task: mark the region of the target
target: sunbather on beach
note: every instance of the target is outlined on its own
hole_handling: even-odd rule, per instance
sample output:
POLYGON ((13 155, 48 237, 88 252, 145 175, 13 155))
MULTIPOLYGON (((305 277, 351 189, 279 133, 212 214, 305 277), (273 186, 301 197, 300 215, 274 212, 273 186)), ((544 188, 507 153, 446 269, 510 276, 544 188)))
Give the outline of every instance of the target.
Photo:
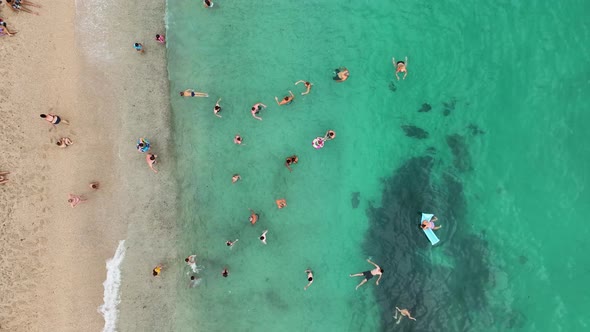
POLYGON ((77 206, 79 204, 86 201, 86 199, 81 196, 77 195, 69 194, 68 204, 69 202, 72 208, 73 208, 77 206))
POLYGON ((208 94, 203 92, 196 92, 192 89, 187 89, 181 92, 180 91, 180 96, 185 97, 208 97, 208 94))
POLYGON ((153 167, 156 162, 157 155, 148 153, 147 155, 146 153, 146 161, 151 170, 153 170, 156 174, 157 172, 157 170, 153 167))
POLYGON ((10 180, 6 177, 7 174, 11 174, 9 173, 11 172, 3 171, 1 172, 0 173, 0 184, 4 184, 10 180))
POLYGON ((290 96, 285 96, 279 103, 278 97, 275 96, 275 99, 276 101, 279 106, 287 104, 290 104, 294 99, 294 94, 291 92, 293 91, 289 91, 290 96))
POLYGON ((408 73, 407 72, 407 68, 406 68, 408 60, 407 55, 405 58, 405 61, 400 61, 396 62, 395 60, 396 59, 392 57, 392 63, 396 68, 395 77, 396 75, 397 80, 399 80, 398 72, 403 72, 404 74, 403 79, 405 80, 406 77, 408 73))
POLYGON ((259 238, 262 243, 266 245, 267 244, 266 239, 267 241, 266 235, 268 231, 269 230, 265 230, 261 235, 259 238))
POLYGON ((56 145, 62 148, 65 148, 73 144, 73 142, 70 138, 66 137, 61 137, 56 143, 56 145))
POLYGON ((164 35, 156 34, 155 39, 158 43, 165 44, 165 37, 164 35))
POLYGON ((37 12, 32 11, 32 10, 25 7, 23 6, 29 6, 36 7, 40 8, 40 6, 29 2, 28 1, 14 0, 6 0, 7 4, 9 5, 11 9, 18 12, 19 11, 30 13, 35 15, 39 15, 39 13, 37 12))
POLYGON ((300 80, 295 83, 295 85, 296 85, 300 83, 304 83, 304 87, 305 86, 307 90, 306 91, 301 93, 301 95, 305 95, 309 93, 313 84, 310 83, 310 82, 302 80, 300 80))
POLYGON ((265 105, 261 103, 257 103, 253 105, 251 109, 251 113, 253 117, 259 120, 262 120, 262 118, 257 116, 262 109, 266 108, 266 105, 265 105))
POLYGON ((223 110, 222 109, 219 104, 219 103, 221 100, 221 98, 219 98, 214 107, 214 115, 221 118, 222 116, 217 113, 219 113, 223 110))
POLYGON ((62 123, 69 125, 69 122, 66 120, 61 119, 59 116, 54 114, 49 113, 47 114, 40 114, 41 119, 42 118, 51 124, 55 127, 57 124, 62 123))
POLYGON ((90 183, 89 182, 89 187, 94 190, 98 190, 100 186, 99 182, 95 181, 90 183))
POLYGON ((4 34, 10 36, 11 36, 17 33, 16 31, 10 31, 7 27, 7 26, 6 22, 2 19, 0 17, 0 35, 4 34))
POLYGON ((410 312, 406 309, 399 309, 397 306, 396 309, 394 317, 395 319, 398 319, 397 321, 396 324, 400 324, 399 323, 404 316, 405 316, 412 320, 416 321, 416 320, 413 316, 412 318, 410 312), (399 320, 398 318, 398 312, 400 313, 399 317, 399 320))
POLYGON ((368 262, 376 267, 373 270, 365 271, 361 273, 354 274, 350 274, 350 277, 364 276, 366 278, 357 285, 355 289, 357 289, 364 284, 374 276, 377 275, 379 276, 376 282, 376 285, 378 285, 384 271, 383 269, 369 259, 367 259, 367 263, 368 262))
POLYGON ((304 290, 308 290, 307 289, 313 282, 313 274, 312 270, 308 269, 306 269, 305 272, 307 275, 308 284, 304 287, 304 290))
POLYGON ((214 5, 212 1, 208 0, 203 0, 203 3, 204 7, 208 8, 212 8, 214 5))

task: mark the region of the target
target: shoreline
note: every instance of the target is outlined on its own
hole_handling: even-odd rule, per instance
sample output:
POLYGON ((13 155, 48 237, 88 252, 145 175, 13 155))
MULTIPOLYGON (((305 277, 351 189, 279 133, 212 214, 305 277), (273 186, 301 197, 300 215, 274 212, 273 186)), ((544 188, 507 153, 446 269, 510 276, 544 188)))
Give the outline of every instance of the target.
POLYGON ((110 4, 99 12, 95 11, 101 3, 84 3, 51 4, 40 9, 40 16, 12 12, 4 6, 1 17, 19 34, 3 38, 4 46, 0 52, 4 59, 25 58, 25 65, 2 70, 4 81, 0 94, 0 107, 5 115, 0 136, 0 170, 10 171, 10 182, 0 187, 0 210, 5 212, 0 248, 2 279, 0 283, 0 330, 23 331, 54 330, 67 331, 102 330, 105 323, 98 310, 103 303, 103 283, 106 277, 106 261, 114 256, 119 240, 125 240, 126 256, 122 269, 123 302, 119 305, 120 317, 146 315, 148 310, 134 303, 162 304, 151 307, 161 321, 171 323, 165 313, 172 315, 175 307, 163 300, 176 284, 174 277, 162 278, 158 286, 146 291, 144 285, 151 285, 151 266, 176 257, 175 249, 176 181, 172 175, 175 169, 173 146, 170 140, 171 125, 165 47, 150 41, 153 22, 163 19, 165 3, 144 4, 138 1, 110 4), (113 56, 100 63, 88 55, 87 43, 96 43, 95 32, 82 25, 90 14, 97 26, 108 33, 101 40, 113 56), (158 174, 153 174, 135 148, 137 137, 148 137, 162 160, 158 174), (138 55, 132 48, 133 34, 110 25, 109 21, 125 22, 126 30, 133 29, 147 47, 146 55, 138 55), (71 126, 61 124, 54 129, 39 118, 40 114, 50 110, 71 122, 71 126), (88 201, 72 209, 66 201, 68 193, 87 196, 88 201), (69 136, 75 144, 63 150, 55 146, 55 139, 69 136), (90 181, 100 181, 100 189, 94 192, 87 186, 90 181), (134 13, 140 6, 143 12, 134 19, 134 13))

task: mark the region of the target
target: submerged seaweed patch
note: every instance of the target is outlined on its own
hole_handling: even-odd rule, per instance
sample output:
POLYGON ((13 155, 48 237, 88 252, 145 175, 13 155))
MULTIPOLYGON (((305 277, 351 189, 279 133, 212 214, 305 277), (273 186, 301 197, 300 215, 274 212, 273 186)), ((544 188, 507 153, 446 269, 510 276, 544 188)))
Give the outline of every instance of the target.
MULTIPOLYGON (((393 176, 384 180, 381 207, 370 206, 367 211, 370 224, 364 247, 367 254, 375 256, 375 261, 386 271, 379 286, 375 286, 374 282, 364 287, 373 287, 382 310, 381 314, 383 330, 389 331, 394 324, 393 311, 396 306, 408 308, 419 320, 410 323, 413 331, 433 331, 433 327, 440 331, 468 330, 472 323, 465 313, 485 309, 487 305, 485 291, 494 280, 488 264, 488 244, 477 235, 471 233, 466 218, 466 205, 462 185, 458 180, 445 172, 438 183, 433 181, 431 175, 434 158, 429 156, 411 158, 395 171, 393 176), (418 227, 421 211, 436 213, 443 227, 438 233, 442 244, 433 247, 418 227), (437 251, 447 257, 453 266, 437 265, 431 261, 429 251, 437 251)), ((493 324, 491 319, 477 324, 493 324)))
POLYGON ((406 136, 415 138, 419 139, 423 139, 428 138, 429 134, 426 130, 423 129, 413 125, 402 125, 401 127, 404 131, 406 135, 406 136))
POLYGON ((451 149, 454 158, 453 163, 456 169, 461 172, 472 171, 472 162, 468 147, 464 137, 458 134, 454 134, 447 136, 446 140, 448 145, 451 149))

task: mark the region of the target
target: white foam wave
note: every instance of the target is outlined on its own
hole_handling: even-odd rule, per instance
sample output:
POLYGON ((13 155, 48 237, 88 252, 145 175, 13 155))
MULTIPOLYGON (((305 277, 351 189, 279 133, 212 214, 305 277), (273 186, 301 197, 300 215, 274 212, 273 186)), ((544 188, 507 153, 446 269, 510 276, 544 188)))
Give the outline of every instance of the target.
POLYGON ((105 282, 103 283, 104 289, 103 303, 98 310, 103 316, 105 321, 103 332, 115 332, 116 330, 118 311, 117 307, 120 302, 120 295, 119 291, 121 282, 121 273, 120 266, 124 259, 126 250, 124 246, 125 240, 121 240, 116 250, 114 257, 106 261, 107 274, 105 282))

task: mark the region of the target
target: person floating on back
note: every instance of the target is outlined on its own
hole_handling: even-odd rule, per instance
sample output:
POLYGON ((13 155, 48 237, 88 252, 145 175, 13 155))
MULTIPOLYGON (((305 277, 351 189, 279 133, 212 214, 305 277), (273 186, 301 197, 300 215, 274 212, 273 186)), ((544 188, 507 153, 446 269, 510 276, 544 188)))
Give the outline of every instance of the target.
POLYGON ((77 206, 79 204, 86 201, 86 199, 81 196, 77 195, 69 194, 68 203, 70 203, 71 207, 73 208, 77 206))
POLYGON ((384 271, 383 269, 369 259, 367 259, 367 263, 368 262, 376 267, 373 270, 365 271, 361 273, 354 274, 350 274, 350 277, 354 277, 363 276, 366 278, 362 281, 356 286, 355 290, 357 289, 368 281, 376 275, 378 275, 379 276, 376 282, 376 285, 378 285, 384 271))
POLYGON ((416 321, 416 320, 413 316, 412 318, 410 312, 406 309, 400 309, 397 307, 396 306, 395 316, 394 314, 394 319, 398 319, 396 323, 396 324, 400 324, 399 323, 404 316, 405 316, 412 320, 416 321), (399 318, 398 317, 398 312, 400 313, 399 318))
POLYGON ((57 115, 49 113, 47 114, 40 114, 40 117, 48 122, 54 126, 54 127, 60 123, 65 123, 63 124, 69 125, 69 122, 66 120, 61 119, 61 117, 57 115))
POLYGON ((160 275, 162 271, 163 267, 160 263, 159 265, 158 265, 153 269, 152 273, 154 277, 156 277, 160 275))
POLYGON ((4 184, 8 182, 10 180, 5 176, 11 173, 7 171, 1 171, 0 174, 0 184, 4 184))
POLYGON ((403 77, 404 81, 407 75, 407 68, 406 68, 408 60, 406 55, 405 60, 406 61, 398 61, 396 64, 395 58, 392 57, 392 62, 393 64, 396 68, 395 77, 396 75, 397 80, 399 80, 399 79, 398 73, 403 71, 404 75, 403 77))
POLYGON ((207 93, 201 92, 196 92, 192 89, 187 89, 181 92, 180 91, 180 96, 185 97, 209 97, 207 93))
POLYGON ((435 226, 434 222, 438 220, 436 216, 434 216, 429 220, 431 221, 425 220, 423 220, 421 225, 420 227, 424 230, 428 229, 429 228, 433 230, 437 230, 441 228, 442 226, 443 225, 435 226))
POLYGON ((165 42, 165 37, 164 35, 156 34, 155 39, 158 43, 165 44, 166 40, 165 42))

